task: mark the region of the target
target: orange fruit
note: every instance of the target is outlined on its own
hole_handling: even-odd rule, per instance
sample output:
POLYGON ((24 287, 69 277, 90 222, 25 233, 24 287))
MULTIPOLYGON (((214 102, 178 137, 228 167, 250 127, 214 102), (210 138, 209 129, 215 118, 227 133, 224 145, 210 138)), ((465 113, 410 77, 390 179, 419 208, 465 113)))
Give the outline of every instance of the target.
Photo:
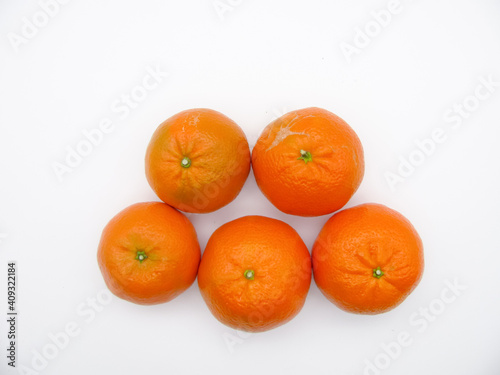
POLYGON ((197 213, 205 213, 214 211, 226 205, 236 198, 247 178, 250 168, 250 151, 245 135, 240 127, 225 115, 211 109, 189 109, 181 112, 164 121, 155 131, 147 149, 145 164, 147 180, 160 199, 166 203, 182 211, 197 213))
POLYGON ((335 114, 321 108, 307 108, 287 113, 267 126, 259 138, 252 152, 252 163, 257 183, 264 195, 280 210, 288 214, 304 216, 317 216, 331 213, 343 207, 359 187, 364 173, 364 159, 362 146, 356 134, 348 124, 335 114))
POLYGON ((312 252, 314 277, 318 287, 329 300, 345 311, 363 314, 376 314, 386 312, 401 304, 418 284, 423 274, 424 264, 422 241, 411 223, 399 213, 382 205, 374 204, 365 204, 344 210, 332 216, 326 223, 316 239, 312 252))
POLYGON ((196 233, 190 221, 181 213, 166 204, 158 202, 147 202, 134 204, 121 211, 107 224, 102 234, 98 249, 98 263, 105 281, 110 291, 120 298, 139 304, 149 305, 163 303, 171 300, 188 288, 195 280, 201 255, 196 233))
POLYGON ((198 282, 201 293, 212 314, 221 322, 235 329, 256 332, 268 330, 286 323, 299 313, 305 301, 311 281, 311 264, 310 255, 303 241, 294 229, 282 221, 260 216, 246 216, 224 224, 213 233, 208 242, 201 261, 198 276, 198 282))

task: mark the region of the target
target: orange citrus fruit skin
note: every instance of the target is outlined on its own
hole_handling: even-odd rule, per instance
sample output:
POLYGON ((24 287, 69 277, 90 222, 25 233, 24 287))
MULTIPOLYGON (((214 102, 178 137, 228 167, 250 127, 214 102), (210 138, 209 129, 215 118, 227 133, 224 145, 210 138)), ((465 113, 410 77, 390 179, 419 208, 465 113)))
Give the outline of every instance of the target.
POLYGON ((318 287, 329 300, 345 311, 362 314, 377 314, 389 311, 402 303, 418 284, 422 276, 424 268, 423 245, 420 237, 410 222, 399 213, 385 206, 370 203, 343 210, 330 218, 320 232, 313 247, 312 254, 314 278, 318 287), (375 277, 377 271, 383 275, 375 277))
POLYGON ((184 215, 168 205, 158 202, 146 202, 132 205, 121 211, 107 224, 102 234, 98 249, 98 262, 101 272, 108 287, 112 293, 121 298, 137 304, 149 305, 163 303, 171 300, 188 288, 195 280, 201 256, 200 248, 194 228, 190 222, 184 215), (139 252, 143 252, 146 257, 142 262, 137 259, 139 252))
POLYGON ((267 126, 259 138, 252 152, 252 164, 257 184, 265 196, 280 210, 288 214, 304 216, 317 216, 331 213, 343 207, 359 187, 364 174, 364 157, 361 142, 350 126, 338 116, 326 110, 312 107, 289 112, 267 126), (310 153, 310 160, 304 160, 301 151, 310 153))
POLYGON ((244 133, 236 123, 221 113, 208 109, 189 109, 181 112, 169 118, 158 127, 153 135, 146 152, 146 176, 150 185, 161 200, 170 205, 185 212, 206 213, 214 211, 226 205, 236 198, 245 182, 250 170, 250 150, 244 133), (190 165, 186 167, 181 166, 184 158, 188 158, 190 165))
POLYGON ((304 304, 311 282, 311 263, 309 251, 300 237, 294 229, 282 221, 260 216, 246 216, 224 224, 212 234, 203 255, 198 274, 198 282, 201 293, 210 311, 220 322, 236 329, 253 332, 265 331, 282 325, 298 314, 304 304), (246 278, 244 273, 251 269, 254 273, 253 280, 246 278))

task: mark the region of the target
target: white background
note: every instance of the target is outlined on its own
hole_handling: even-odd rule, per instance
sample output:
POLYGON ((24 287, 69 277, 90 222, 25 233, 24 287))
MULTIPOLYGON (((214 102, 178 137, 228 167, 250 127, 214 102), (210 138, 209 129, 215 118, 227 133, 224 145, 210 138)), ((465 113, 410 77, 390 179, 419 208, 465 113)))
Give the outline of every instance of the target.
MULTIPOLYGON (((25 17, 30 21, 41 8, 36 1, 3 0, 0 7, 0 374, 16 374, 6 363, 6 261, 18 261, 18 364, 32 368, 32 359, 45 350, 51 357, 38 373, 55 375, 104 374, 321 374, 362 375, 369 361, 384 367, 383 374, 416 374, 495 375, 500 373, 500 243, 497 236, 500 222, 499 187, 500 86, 487 99, 471 100, 482 77, 500 81, 500 1, 401 1, 400 12, 349 61, 340 49, 343 42, 353 45, 358 28, 362 30, 376 17, 370 12, 388 8, 388 1, 251 1, 221 0, 231 8, 219 16, 212 0, 69 2, 17 50, 8 39, 15 33, 21 36, 25 17), (252 146, 263 127, 283 112, 310 106, 321 106, 343 117, 357 132, 365 149, 366 171, 362 185, 347 207, 374 201, 396 209, 410 219, 424 239, 426 267, 421 284, 403 304, 391 312, 377 316, 362 316, 345 313, 326 300, 313 283, 304 308, 293 321, 270 332, 241 336, 212 317, 202 299, 196 284, 171 303, 150 307, 135 305, 115 298, 92 309, 92 300, 106 288, 96 263, 96 250, 102 228, 118 211, 135 202, 157 200, 145 180, 143 161, 147 144, 158 123, 183 109, 208 106, 229 116, 244 129, 252 146), (81 131, 94 129, 108 117, 115 128, 59 182, 52 165, 65 162, 68 147, 74 148, 85 139, 81 131), (417 149, 415 142, 427 138, 440 127, 448 138, 425 157, 419 166, 392 190, 386 179, 387 172, 397 173, 400 157, 407 158, 417 149), (149 66, 170 74, 127 116, 111 110, 112 104, 140 84, 149 66), (49 335, 63 331, 70 321, 78 326, 78 334, 54 354, 49 335), (445 121, 443 115, 465 100, 478 107, 461 118, 461 127, 445 121), (394 342, 402 331, 409 333, 412 343, 388 361, 382 345, 394 342), (440 296, 454 280, 467 288, 453 302, 445 303, 440 296), (435 314, 425 319, 420 314, 431 305, 435 314)), ((202 249, 217 226, 250 213, 282 219, 296 228, 310 249, 327 217, 298 218, 280 213, 261 194, 251 173, 236 201, 213 214, 189 216, 196 227, 202 249)))

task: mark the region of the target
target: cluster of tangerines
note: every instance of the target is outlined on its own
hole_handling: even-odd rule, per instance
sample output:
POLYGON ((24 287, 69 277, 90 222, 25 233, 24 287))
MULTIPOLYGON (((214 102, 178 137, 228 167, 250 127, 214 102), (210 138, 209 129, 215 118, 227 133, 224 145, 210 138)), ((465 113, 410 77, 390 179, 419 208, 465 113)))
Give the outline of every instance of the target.
POLYGON ((149 183, 162 202, 137 203, 118 213, 103 230, 98 252, 98 262, 106 284, 115 295, 131 302, 147 305, 170 301, 189 287, 198 276, 199 289, 209 309, 218 320, 231 327, 252 332, 263 331, 282 325, 298 314, 304 304, 313 273, 317 286, 329 300, 346 311, 364 314, 378 314, 396 307, 411 293, 421 278, 424 266, 422 241, 410 222, 398 212, 379 204, 363 204, 334 214, 321 230, 310 253, 297 232, 285 222, 261 216, 246 216, 224 224, 212 234, 202 255, 194 227, 182 212, 205 213, 214 211, 233 201, 242 188, 252 165, 258 186, 271 203, 287 214, 309 216, 330 214, 342 208, 357 190, 364 176, 364 157, 361 143, 353 129, 343 119, 321 108, 308 108, 288 113, 269 124, 261 134, 252 152, 240 127, 221 113, 207 109, 191 109, 176 114, 161 124, 152 137, 146 153, 146 175, 149 183))

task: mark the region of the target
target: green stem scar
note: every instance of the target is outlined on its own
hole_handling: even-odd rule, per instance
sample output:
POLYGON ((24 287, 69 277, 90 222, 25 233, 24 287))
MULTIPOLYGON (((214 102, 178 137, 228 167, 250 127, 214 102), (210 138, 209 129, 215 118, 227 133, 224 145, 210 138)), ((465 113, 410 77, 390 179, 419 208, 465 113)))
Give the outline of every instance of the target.
POLYGON ((301 156, 296 160, 303 160, 307 165, 307 163, 312 161, 312 156, 310 152, 309 151, 301 150, 300 151, 301 156))
POLYGON ((255 275, 254 271, 249 269, 247 270, 245 270, 244 275, 245 278, 249 280, 253 280, 255 275))
POLYGON ((378 278, 376 279, 380 279, 384 274, 381 269, 380 267, 375 268, 377 269, 373 269, 373 277, 378 278))
POLYGON ((186 168, 190 167, 191 163, 191 161, 189 157, 185 156, 181 161, 181 166, 185 168, 186 168))
POLYGON ((145 259, 147 259, 148 258, 144 251, 137 251, 135 259, 140 261, 141 264, 145 259))

